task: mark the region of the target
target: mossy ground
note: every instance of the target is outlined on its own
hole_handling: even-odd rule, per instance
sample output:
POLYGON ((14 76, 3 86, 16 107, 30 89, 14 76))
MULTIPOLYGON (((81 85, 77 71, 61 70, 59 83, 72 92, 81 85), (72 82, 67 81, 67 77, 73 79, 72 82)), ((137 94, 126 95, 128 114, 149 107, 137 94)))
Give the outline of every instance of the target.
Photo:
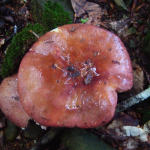
POLYGON ((11 43, 8 47, 6 53, 4 57, 4 63, 2 65, 1 70, 1 74, 3 78, 5 78, 9 76, 15 72, 17 72, 20 62, 24 55, 32 44, 37 40, 35 36, 31 33, 28 31, 31 30, 38 34, 39 35, 43 35, 45 33, 45 29, 40 25, 38 24, 32 25, 34 24, 29 23, 22 31, 16 34, 13 38, 11 43))
POLYGON ((72 22, 72 20, 71 20, 69 12, 65 11, 63 7, 61 6, 62 5, 56 2, 52 3, 52 2, 48 0, 46 4, 45 2, 44 9, 43 18, 47 31, 51 30, 58 27, 59 26, 61 26, 65 24, 71 24, 72 22))
POLYGON ((49 1, 46 2, 48 3, 45 3, 43 15, 43 20, 45 24, 46 29, 41 25, 40 24, 36 24, 34 25, 30 23, 20 32, 16 34, 13 38, 11 43, 7 49, 6 53, 4 57, 4 62, 2 65, 1 70, 1 74, 3 78, 5 78, 9 76, 18 71, 19 65, 23 57, 31 45, 37 40, 33 34, 28 31, 31 30, 33 31, 40 36, 44 34, 45 32, 60 26, 71 23, 71 19, 68 11, 67 13, 62 6, 59 3, 55 2, 53 3, 49 1))

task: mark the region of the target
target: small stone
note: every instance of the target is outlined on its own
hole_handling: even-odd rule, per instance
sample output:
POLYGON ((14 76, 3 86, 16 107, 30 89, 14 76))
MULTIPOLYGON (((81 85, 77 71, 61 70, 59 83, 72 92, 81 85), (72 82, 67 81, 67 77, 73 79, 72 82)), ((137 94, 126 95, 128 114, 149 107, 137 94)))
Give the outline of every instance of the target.
POLYGON ((4 134, 6 139, 9 141, 14 141, 18 135, 20 130, 21 129, 9 120, 7 118, 6 122, 6 126, 4 130, 4 134))
POLYGON ((130 40, 130 48, 135 48, 136 47, 136 43, 132 40, 130 40))

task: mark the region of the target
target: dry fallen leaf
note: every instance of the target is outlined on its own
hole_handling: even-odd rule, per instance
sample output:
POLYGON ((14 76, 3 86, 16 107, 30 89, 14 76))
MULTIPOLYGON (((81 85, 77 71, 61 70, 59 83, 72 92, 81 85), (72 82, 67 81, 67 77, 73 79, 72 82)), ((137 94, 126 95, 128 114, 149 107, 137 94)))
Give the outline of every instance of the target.
POLYGON ((102 15, 105 13, 101 7, 97 4, 90 2, 86 2, 83 8, 88 14, 89 17, 87 18, 89 18, 87 22, 86 23, 86 24, 90 24, 95 25, 100 27, 100 25, 105 26, 105 24, 100 21, 102 20, 100 20, 102 15))
POLYGON ((139 120, 134 118, 134 117, 128 115, 123 112, 122 112, 120 113, 119 113, 115 115, 115 119, 113 120, 111 124, 108 124, 110 125, 106 128, 109 129, 114 129, 118 127, 124 126, 128 126, 126 125, 131 126, 137 126, 139 124, 139 120))
POLYGON ((133 86, 132 90, 135 90, 133 91, 136 95, 137 94, 143 91, 144 81, 144 74, 142 68, 137 64, 133 61, 132 63, 133 71, 133 86))
MULTIPOLYGON (((120 93, 119 92, 118 99, 125 100, 126 100, 142 92, 143 91, 144 81, 144 73, 142 69, 139 65, 134 62, 134 59, 132 63, 133 73, 133 85, 132 89, 126 92, 120 93)), ((145 95, 147 97, 150 97, 146 94, 144 94, 144 97, 142 98, 144 101, 145 97, 144 99, 145 95)), ((147 93, 146 91, 145 93, 147 93)))
POLYGON ((0 49, 1 47, 1 46, 5 44, 5 39, 3 38, 4 39, 0 39, 0 49))
POLYGON ((71 0, 72 6, 75 12, 76 16, 77 17, 79 17, 86 12, 85 11, 83 8, 86 2, 86 0, 71 0))
POLYGON ((114 0, 117 5, 117 6, 121 7, 125 10, 127 10, 127 8, 123 0, 114 0))
POLYGON ((121 146, 125 148, 123 149, 130 150, 136 150, 138 147, 138 140, 136 140, 132 138, 127 138, 127 139, 122 142, 124 143, 121 143, 121 146))
POLYGON ((126 114, 122 112, 121 113, 117 113, 115 116, 115 118, 108 126, 105 130, 106 133, 112 138, 117 141, 119 141, 120 146, 124 148, 124 149, 128 149, 133 150, 137 149, 139 145, 143 142, 147 142, 148 140, 148 135, 145 131, 144 129, 140 128, 139 124, 139 120, 126 114))
POLYGON ((116 31, 119 37, 122 36, 126 37, 126 30, 128 27, 131 20, 129 19, 124 20, 126 19, 124 19, 120 19, 122 20, 110 22, 110 24, 113 30, 114 29, 116 31))
POLYGON ((102 25, 102 26, 107 27, 107 25, 102 22, 101 22, 100 18, 101 20, 102 14, 103 16, 105 12, 106 14, 106 10, 103 10, 98 4, 86 1, 87 0, 71 0, 72 5, 75 12, 75 16, 76 18, 81 17, 86 17, 87 13, 88 15, 88 22, 87 20, 86 24, 90 24, 95 25, 99 27, 102 25))
POLYGON ((128 115, 123 112, 122 112, 120 113, 119 113, 115 115, 115 119, 113 120, 111 124, 108 125, 107 129, 107 133, 109 133, 112 137, 116 139, 120 139, 124 140, 125 137, 123 137, 123 133, 124 135, 122 127, 125 126, 138 126, 139 122, 139 120, 132 117, 128 115))
POLYGON ((133 137, 137 137, 138 138, 143 142, 149 141, 148 140, 148 136, 146 132, 141 128, 136 127, 132 126, 123 126, 123 129, 127 132, 123 134, 125 135, 123 136, 133 137))
POLYGON ((150 121, 149 121, 145 123, 143 129, 148 133, 150 133, 150 121))

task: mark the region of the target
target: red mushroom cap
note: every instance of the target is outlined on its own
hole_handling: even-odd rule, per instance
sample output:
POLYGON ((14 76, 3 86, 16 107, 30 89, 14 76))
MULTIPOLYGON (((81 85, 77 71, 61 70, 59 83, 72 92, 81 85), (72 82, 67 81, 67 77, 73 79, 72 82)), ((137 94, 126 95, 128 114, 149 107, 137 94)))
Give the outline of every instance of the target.
POLYGON ((117 102, 117 93, 131 89, 133 81, 131 62, 126 49, 121 41, 117 36, 110 32, 92 25, 82 24, 72 24, 70 25, 65 25, 57 28, 47 33, 41 37, 39 39, 30 49, 21 62, 18 75, 18 90, 22 105, 27 113, 35 120, 42 125, 47 126, 57 126, 89 128, 103 125, 110 121, 114 115, 117 102))
POLYGON ((15 124, 20 127, 27 127, 28 122, 30 118, 30 117, 24 110, 21 104, 19 99, 19 95, 17 91, 17 75, 14 75, 14 76, 6 78, 3 80, 0 86, 0 108, 5 115, 9 120, 15 124))

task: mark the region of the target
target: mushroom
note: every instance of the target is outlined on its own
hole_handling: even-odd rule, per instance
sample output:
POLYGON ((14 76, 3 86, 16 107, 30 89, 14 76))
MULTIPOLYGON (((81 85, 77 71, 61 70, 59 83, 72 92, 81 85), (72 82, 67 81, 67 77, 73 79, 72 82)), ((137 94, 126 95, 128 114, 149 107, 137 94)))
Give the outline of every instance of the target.
POLYGON ((17 74, 16 74, 11 77, 5 78, 2 82, 0 86, 0 107, 2 111, 9 120, 15 124, 20 127, 27 127, 28 122, 30 118, 30 117, 24 110, 21 104, 19 99, 19 95, 17 91, 17 74))
POLYGON ((117 92, 122 92, 131 89, 133 82, 132 68, 130 58, 125 47, 119 38, 112 33, 104 29, 92 25, 82 24, 72 24, 59 27, 47 33, 39 38, 37 42, 33 44, 29 51, 25 56, 20 64, 18 76, 18 90, 21 102, 25 111, 37 122, 44 126, 70 127, 91 128, 106 124, 111 120, 114 115, 117 102, 117 92))

